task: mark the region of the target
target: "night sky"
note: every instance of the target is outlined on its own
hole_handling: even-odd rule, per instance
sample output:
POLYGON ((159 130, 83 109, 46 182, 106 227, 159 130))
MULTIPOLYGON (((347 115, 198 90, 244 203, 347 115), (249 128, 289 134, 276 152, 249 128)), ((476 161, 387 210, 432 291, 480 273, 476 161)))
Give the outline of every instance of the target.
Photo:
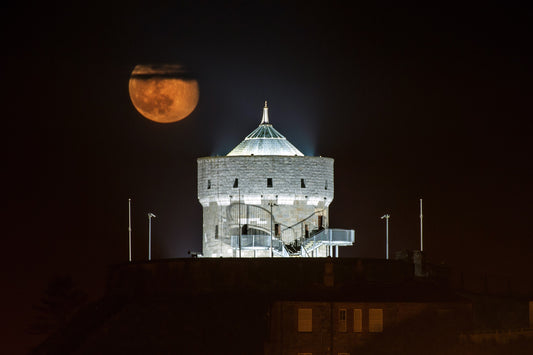
POLYGON ((237 1, 217 6, 207 1, 154 3, 130 1, 127 6, 110 5, 53 5, 47 2, 2 8, 3 164, 2 267, 2 342, 15 354, 36 339, 23 335, 32 317, 31 305, 37 303, 50 277, 68 274, 94 299, 103 293, 106 266, 128 261, 128 197, 133 200, 133 259, 139 261, 147 259, 148 211, 157 215, 152 224, 153 259, 187 257, 187 251, 201 251, 202 209, 196 197, 197 157, 226 154, 259 124, 265 98, 273 126, 306 155, 320 155, 335 158, 335 198, 330 208, 330 226, 357 230, 355 247, 341 249, 341 256, 385 257, 385 226, 381 216, 390 213, 390 251, 419 248, 419 197, 424 199, 424 248, 428 261, 481 275, 486 273, 530 283, 533 266, 532 185, 533 8, 509 0, 496 6, 483 1, 479 6, 452 3, 385 6, 353 5, 349 8, 321 2, 251 4, 237 1), (187 67, 200 83, 200 102, 191 116, 175 124, 160 124, 145 119, 134 109, 128 94, 128 78, 136 64, 178 63, 187 67))

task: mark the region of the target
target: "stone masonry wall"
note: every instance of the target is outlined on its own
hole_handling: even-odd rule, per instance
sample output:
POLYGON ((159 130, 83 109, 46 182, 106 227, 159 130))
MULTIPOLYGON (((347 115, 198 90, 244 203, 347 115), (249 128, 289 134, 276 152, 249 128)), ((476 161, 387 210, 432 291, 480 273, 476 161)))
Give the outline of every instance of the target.
MULTIPOLYGON (((250 234, 270 235, 277 223, 279 230, 278 237, 285 243, 289 243, 318 228, 320 221, 325 229, 329 224, 329 205, 333 199, 334 189, 333 159, 320 157, 254 156, 244 157, 210 157, 198 159, 198 197, 203 207, 203 255, 209 257, 233 257, 238 256, 230 246, 231 236, 238 236, 243 225, 250 227, 250 234), (267 179, 271 179, 271 187, 268 186, 267 179)), ((241 251, 242 257, 270 257, 270 250, 241 251)), ((327 249, 323 248, 314 256, 326 256, 327 249)))
POLYGON ((240 192, 240 199, 263 197, 263 199, 275 200, 275 202, 282 203, 281 198, 293 198, 297 200, 308 200, 313 199, 326 200, 328 206, 333 199, 334 191, 334 177, 333 166, 334 162, 333 158, 296 156, 244 156, 226 157, 207 157, 198 159, 198 197, 203 206, 207 206, 211 202, 223 204, 228 200, 236 201, 240 192), (267 187, 267 178, 272 178, 272 187, 267 187), (301 188, 301 178, 305 183, 305 188, 301 188), (234 188, 235 179, 238 179, 238 187, 234 188))

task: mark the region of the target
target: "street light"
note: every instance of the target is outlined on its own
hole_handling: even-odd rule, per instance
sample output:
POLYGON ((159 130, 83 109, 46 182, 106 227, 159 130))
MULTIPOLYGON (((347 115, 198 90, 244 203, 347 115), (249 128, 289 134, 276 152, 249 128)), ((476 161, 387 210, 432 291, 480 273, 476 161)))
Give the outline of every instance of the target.
POLYGON ((274 204, 276 206, 278 205, 272 202, 269 202, 270 208, 271 225, 270 232, 270 247, 271 257, 273 257, 273 208, 274 204))
POLYGON ((386 219, 386 258, 388 261, 389 257, 389 226, 388 226, 390 215, 388 214, 386 214, 381 217, 381 219, 386 219))
POLYGON ((423 252, 423 216, 422 205, 423 201, 424 200, 420 199, 420 251, 423 252))
POLYGON ((151 218, 156 218, 156 216, 152 213, 148 213, 149 227, 149 247, 148 260, 151 260, 151 218))
POLYGON ((129 262, 133 261, 132 260, 132 256, 131 239, 131 234, 132 230, 131 225, 131 199, 128 199, 128 224, 129 244, 129 262))

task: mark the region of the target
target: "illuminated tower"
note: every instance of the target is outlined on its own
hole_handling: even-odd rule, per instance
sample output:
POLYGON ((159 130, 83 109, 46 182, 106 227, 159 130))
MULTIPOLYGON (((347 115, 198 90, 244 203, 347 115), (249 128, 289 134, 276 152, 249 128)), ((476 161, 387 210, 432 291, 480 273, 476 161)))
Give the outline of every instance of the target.
POLYGON ((329 230, 329 205, 333 201, 334 187, 333 158, 305 156, 274 128, 269 121, 267 103, 265 102, 261 124, 239 144, 225 156, 198 158, 198 198, 203 207, 203 257, 223 257, 322 256, 334 255, 333 247, 352 244, 354 240, 354 230, 329 230))

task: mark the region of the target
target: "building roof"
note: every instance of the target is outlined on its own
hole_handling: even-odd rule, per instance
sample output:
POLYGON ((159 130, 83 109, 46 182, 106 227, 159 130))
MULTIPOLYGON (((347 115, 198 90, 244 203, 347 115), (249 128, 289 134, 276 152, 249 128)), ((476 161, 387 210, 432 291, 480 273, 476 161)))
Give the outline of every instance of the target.
POLYGON ((265 101, 263 112, 262 120, 259 126, 246 137, 243 141, 227 154, 227 156, 246 156, 257 155, 262 156, 266 155, 285 156, 305 156, 269 123, 267 102, 265 101))

